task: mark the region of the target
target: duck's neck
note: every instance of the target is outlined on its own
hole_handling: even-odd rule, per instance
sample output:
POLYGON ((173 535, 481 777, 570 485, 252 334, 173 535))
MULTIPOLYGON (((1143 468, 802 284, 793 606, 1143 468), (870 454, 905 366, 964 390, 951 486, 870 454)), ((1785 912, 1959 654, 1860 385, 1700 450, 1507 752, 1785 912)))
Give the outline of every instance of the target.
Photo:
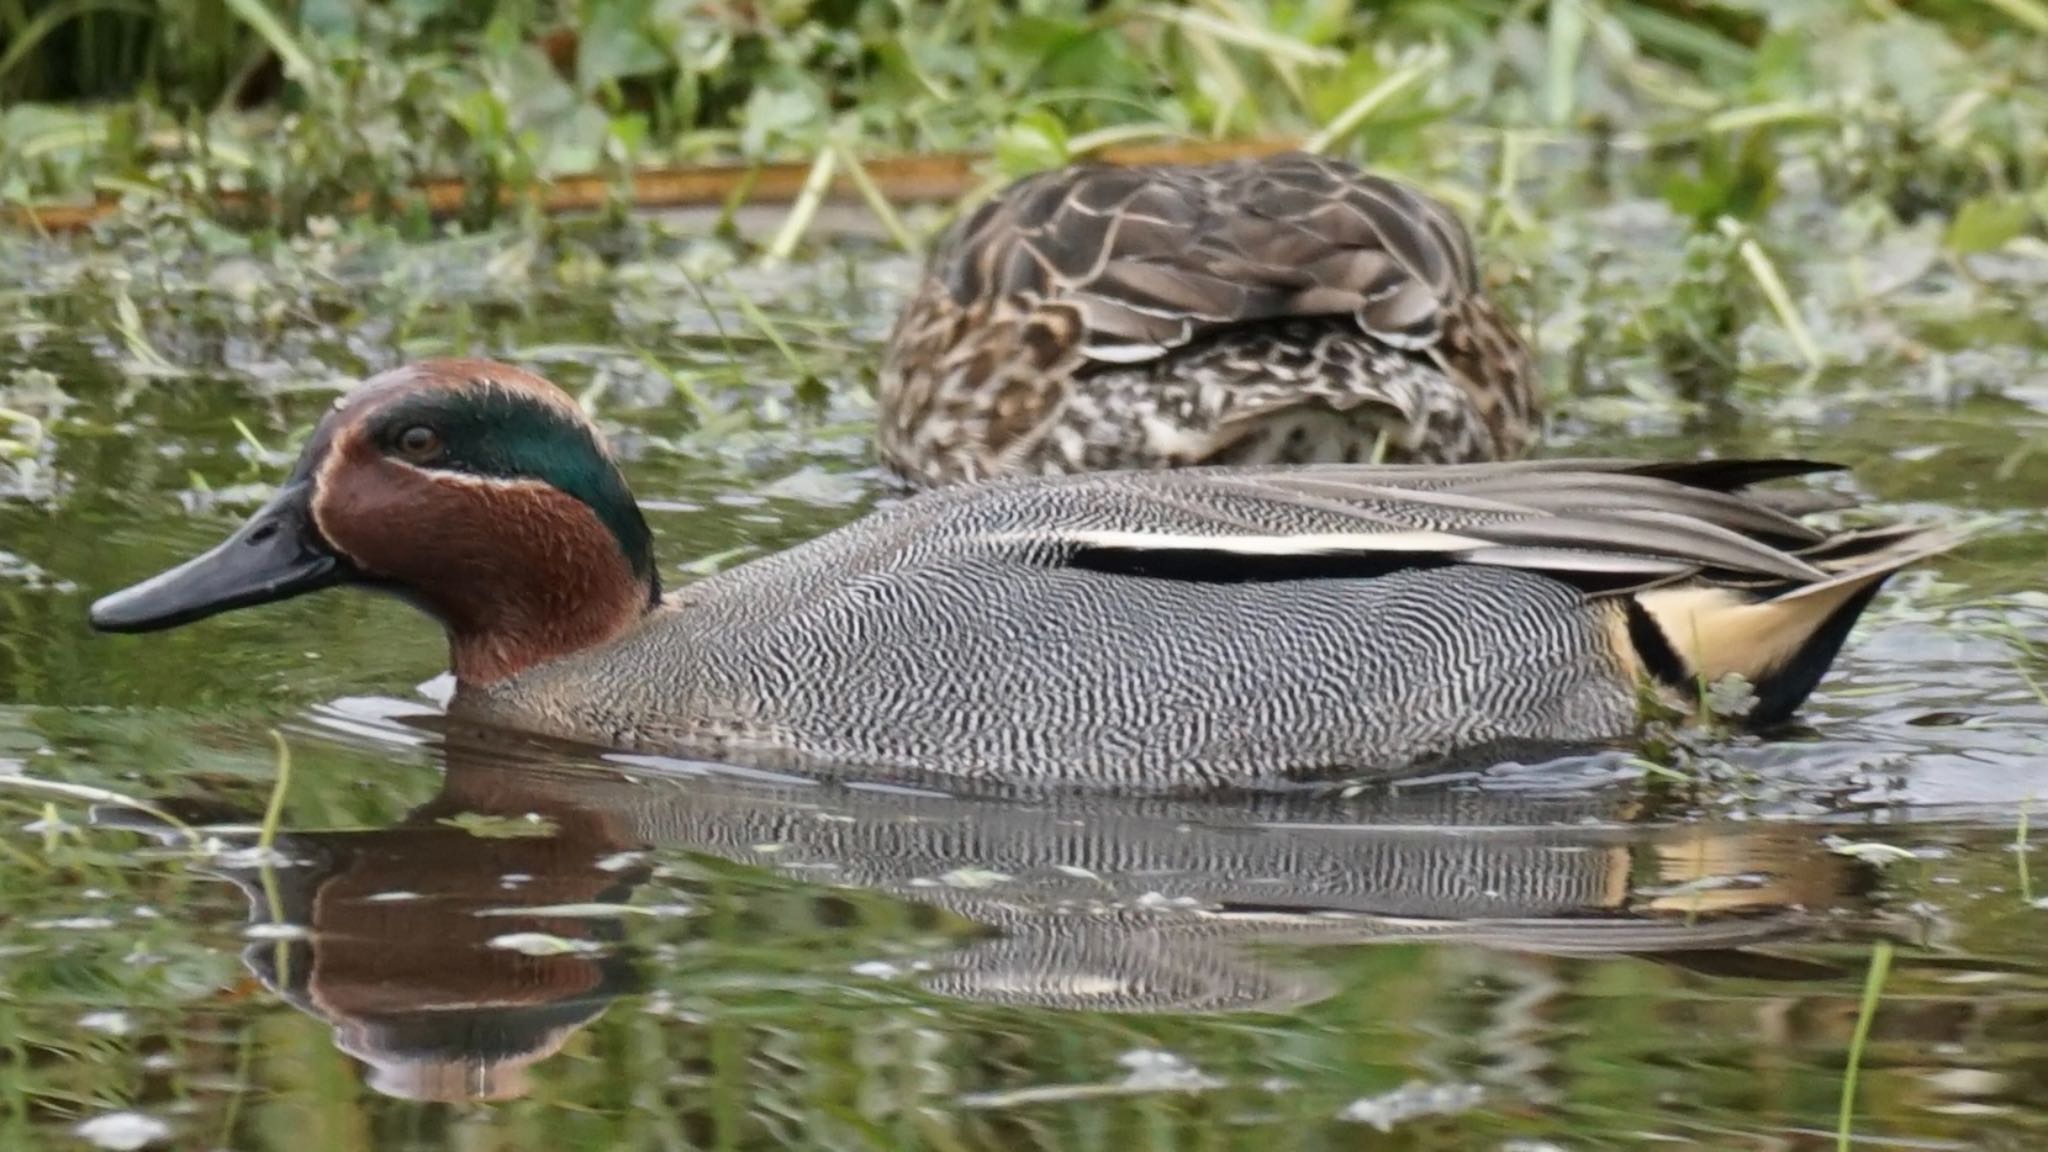
POLYGON ((455 514, 437 519, 415 502, 415 528, 435 528, 431 550, 394 544, 382 555, 360 560, 365 569, 403 591, 442 623, 448 639, 452 672, 461 685, 487 689, 541 665, 609 644, 637 627, 660 599, 659 581, 649 552, 630 558, 606 527, 580 503, 546 490, 507 488, 489 490, 497 517, 478 521, 455 514))
POLYGON ((490 598, 467 605, 469 611, 442 615, 449 642, 451 669, 460 683, 484 688, 497 684, 538 666, 609 644, 639 626, 658 596, 647 582, 636 578, 624 564, 601 564, 566 573, 542 567, 502 576, 490 598))
POLYGON ((635 507, 631 517, 641 532, 631 549, 585 505, 555 491, 530 488, 520 494, 521 532, 500 535, 475 547, 443 550, 461 555, 470 571, 482 570, 482 577, 456 581, 454 594, 441 597, 446 607, 438 612, 449 637, 451 666, 459 682, 486 688, 533 668, 610 643, 637 627, 660 599, 660 586, 649 537, 635 507))

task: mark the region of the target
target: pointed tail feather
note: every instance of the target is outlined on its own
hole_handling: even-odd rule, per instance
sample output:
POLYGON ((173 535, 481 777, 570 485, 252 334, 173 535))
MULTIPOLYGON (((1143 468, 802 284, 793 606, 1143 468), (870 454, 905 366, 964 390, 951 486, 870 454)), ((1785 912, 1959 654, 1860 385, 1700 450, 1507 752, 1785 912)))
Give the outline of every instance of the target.
MULTIPOLYGON (((1968 538, 1968 532, 1920 524, 1903 524, 1842 534, 1799 554, 1807 562, 1840 578, 1853 578, 1879 568, 1896 571, 1918 561, 1952 550, 1968 538)), ((1786 598, 1823 590, 1836 580, 1784 590, 1786 598)))
POLYGON ((1643 665, 1660 679, 1713 682, 1733 673, 1750 681, 1757 698, 1748 722, 1761 728, 1783 722, 1801 706, 1834 661, 1851 628, 1887 579, 1907 566, 1955 547, 1963 536, 1947 530, 1921 527, 1884 529, 1841 536, 1802 555, 1830 576, 1820 581, 1745 586, 1686 584, 1647 589, 1634 595, 1629 634, 1643 665))

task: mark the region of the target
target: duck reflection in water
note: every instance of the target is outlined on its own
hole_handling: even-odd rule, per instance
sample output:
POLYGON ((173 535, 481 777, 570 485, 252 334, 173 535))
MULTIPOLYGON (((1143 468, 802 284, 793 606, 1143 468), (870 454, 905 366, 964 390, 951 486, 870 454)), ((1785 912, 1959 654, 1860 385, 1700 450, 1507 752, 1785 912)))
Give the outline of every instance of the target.
MULTIPOLYGON (((1633 798, 1610 789, 1560 799, 1502 790, 1407 789, 1344 799, 1277 796, 1206 802, 1071 796, 1017 802, 762 781, 573 759, 528 738, 449 733, 441 792, 390 828, 281 832, 275 846, 291 863, 264 874, 256 865, 212 869, 246 891, 253 923, 295 925, 304 932, 251 944, 243 958, 259 979, 297 1008, 333 1024, 337 1046, 368 1065, 370 1086, 389 1096, 440 1101, 512 1099, 530 1091, 530 1069, 640 984, 620 913, 651 874, 648 852, 697 854, 940 908, 986 926, 989 934, 919 969, 927 991, 967 1000, 1087 1011, 1205 1013, 1288 1010, 1332 992, 1322 975, 1243 946, 1441 942, 1556 956, 1639 955, 1698 968, 1801 980, 1822 966, 1747 950, 1808 931, 1813 916, 1869 885, 1868 870, 1822 846, 1818 830, 1780 823, 1631 825, 1633 798)), ((137 828, 137 815, 100 811, 96 820, 137 828)), ((228 841, 254 832, 214 829, 228 841)))

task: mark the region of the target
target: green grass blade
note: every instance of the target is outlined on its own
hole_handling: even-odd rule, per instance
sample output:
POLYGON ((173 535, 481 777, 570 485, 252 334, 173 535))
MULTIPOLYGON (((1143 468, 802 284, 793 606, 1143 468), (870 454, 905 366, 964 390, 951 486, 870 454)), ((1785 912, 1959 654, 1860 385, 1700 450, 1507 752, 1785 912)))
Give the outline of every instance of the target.
POLYGON ((1337 143, 1349 137, 1382 108, 1409 89, 1435 76, 1447 63, 1448 55, 1442 49, 1433 49, 1421 58, 1391 73, 1331 119, 1327 125, 1303 144, 1304 150, 1314 153, 1326 152, 1337 143))
POLYGON ((1985 6, 1996 10, 2037 33, 2048 34, 2048 5, 2038 0, 1979 0, 1985 6))
POLYGON ((147 18, 155 14, 153 8, 136 0, 72 0, 51 6, 31 20, 14 36, 5 53, 0 55, 0 84, 56 28, 69 21, 99 13, 123 13, 147 18))
POLYGON ((1578 70, 1588 29, 1588 14, 1584 8, 1591 0, 1553 0, 1549 5, 1546 43, 1545 108, 1547 120, 1554 126, 1570 121, 1575 105, 1578 70))
POLYGON ((278 56, 288 76, 302 84, 310 85, 316 82, 321 74, 292 34, 260 0, 225 0, 228 8, 265 42, 278 56))
POLYGON ((1880 940, 1874 947, 1848 1056, 1840 1102, 1837 1127, 1837 1152, 1850 1152, 1853 1140, 1852 1124, 1861 1062, 1891 963, 1893 949, 1890 942, 1880 940))

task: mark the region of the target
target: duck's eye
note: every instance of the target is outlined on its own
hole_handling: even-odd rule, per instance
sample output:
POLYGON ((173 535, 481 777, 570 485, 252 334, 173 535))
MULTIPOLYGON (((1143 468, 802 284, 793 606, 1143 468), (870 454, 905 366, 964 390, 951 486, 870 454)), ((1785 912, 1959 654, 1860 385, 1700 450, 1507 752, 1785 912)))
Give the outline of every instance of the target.
POLYGON ((401 454, 413 462, 422 463, 430 461, 440 454, 442 447, 442 439, 436 431, 426 425, 417 425, 406 428, 399 436, 396 444, 401 454))

